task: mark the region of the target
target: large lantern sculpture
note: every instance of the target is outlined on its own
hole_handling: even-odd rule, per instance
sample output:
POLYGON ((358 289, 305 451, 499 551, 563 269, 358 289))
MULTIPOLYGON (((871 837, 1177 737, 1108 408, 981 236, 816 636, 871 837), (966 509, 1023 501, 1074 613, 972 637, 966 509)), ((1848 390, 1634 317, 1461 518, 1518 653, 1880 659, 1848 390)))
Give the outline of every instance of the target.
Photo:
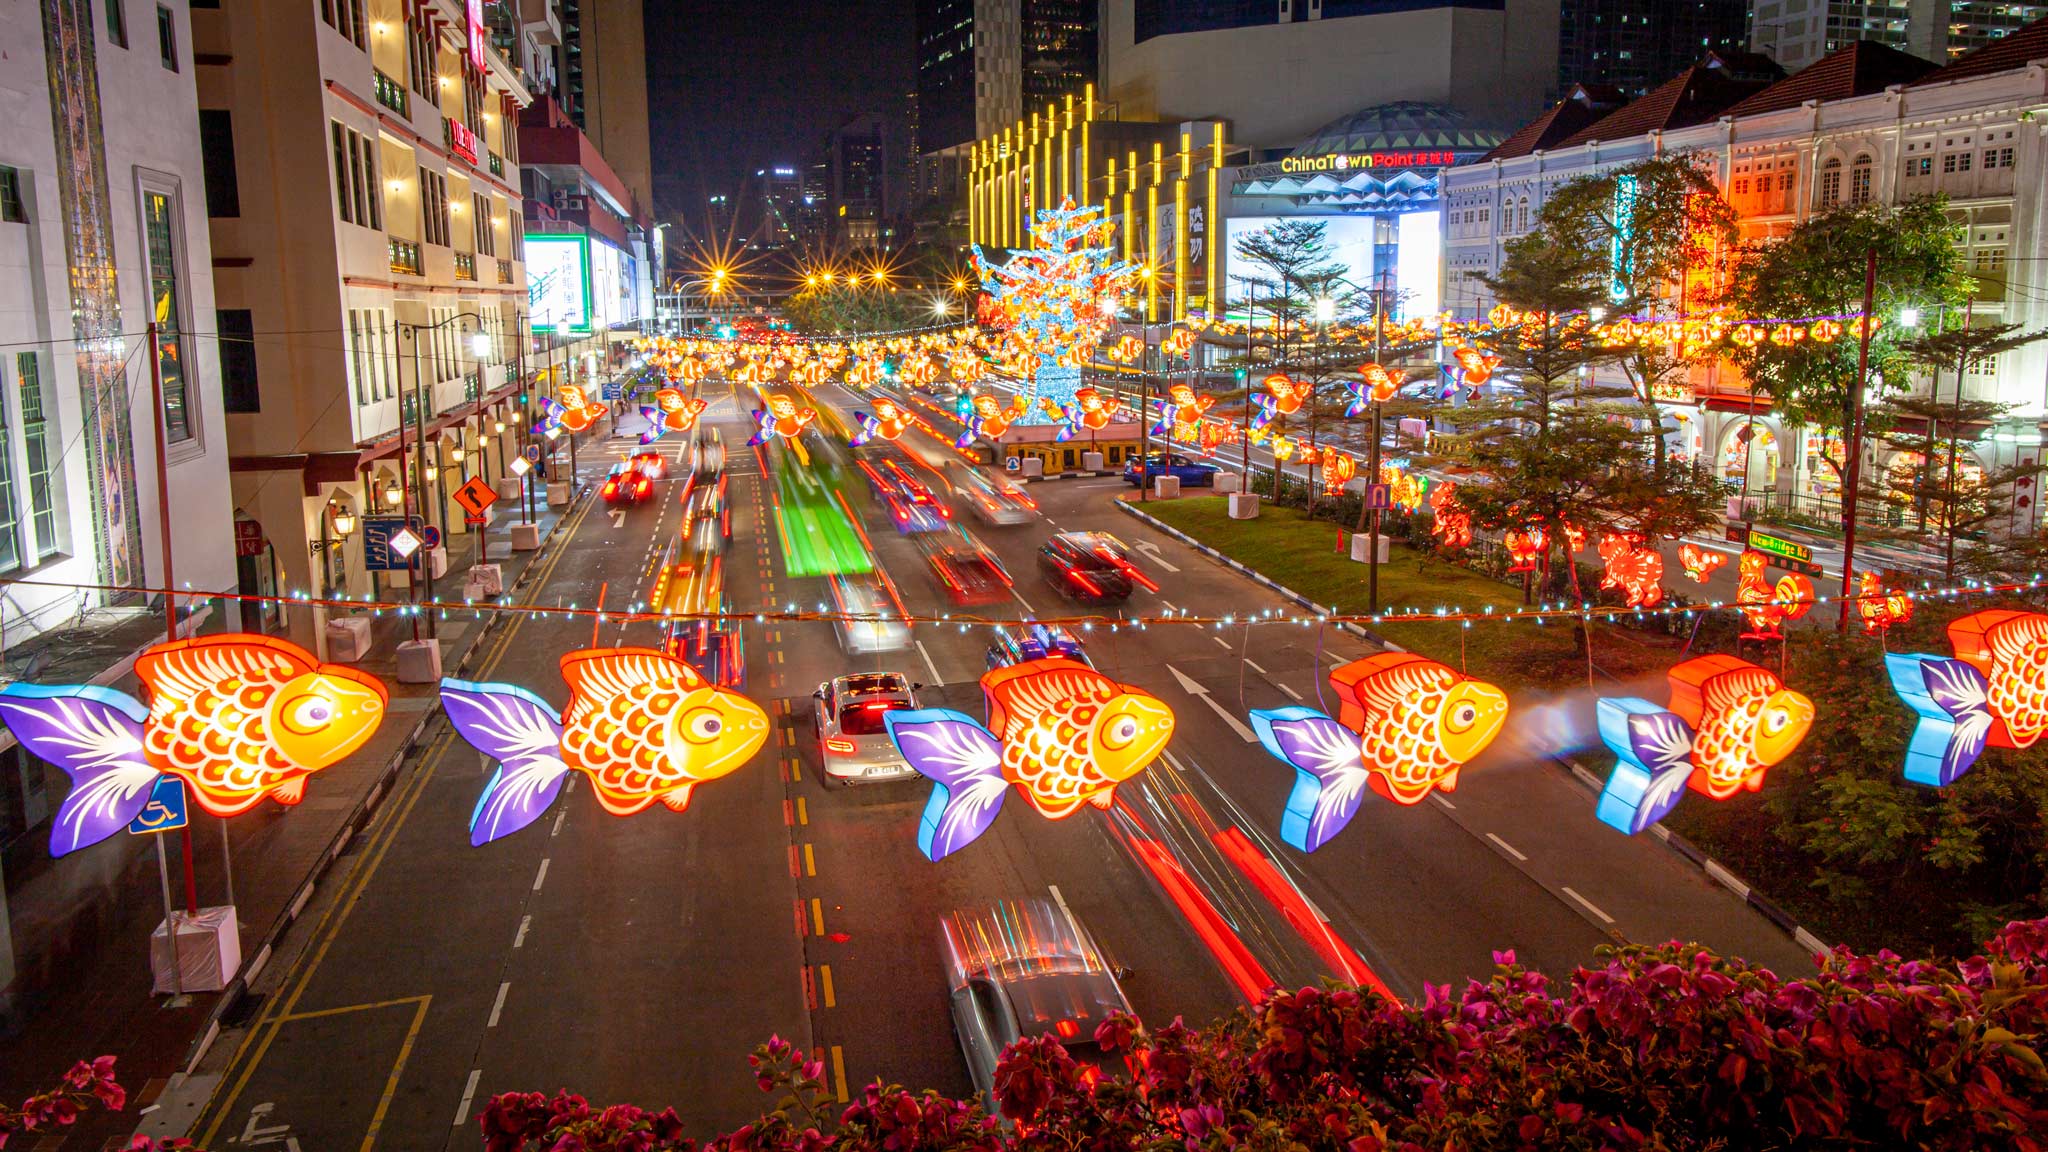
POLYGON ((978 245, 973 252, 984 294, 977 309, 985 325, 1004 335, 1017 366, 1027 378, 1027 412, 1048 401, 1054 413, 1065 412, 1081 385, 1081 370, 1115 320, 1118 304, 1138 279, 1138 266, 1117 259, 1111 242, 1116 224, 1099 205, 1077 206, 1070 200, 1038 213, 1029 247, 1015 252, 1000 266, 989 261, 978 245))
POLYGON ((1968 772, 1987 746, 2020 749, 2031 747, 2048 729, 2048 614, 1994 608, 1958 618, 1947 627, 1954 658, 1915 654, 1886 654, 1886 665, 1895 690, 1918 717, 1908 748, 1904 774, 1909 781, 1931 786, 1947 786, 1968 772))

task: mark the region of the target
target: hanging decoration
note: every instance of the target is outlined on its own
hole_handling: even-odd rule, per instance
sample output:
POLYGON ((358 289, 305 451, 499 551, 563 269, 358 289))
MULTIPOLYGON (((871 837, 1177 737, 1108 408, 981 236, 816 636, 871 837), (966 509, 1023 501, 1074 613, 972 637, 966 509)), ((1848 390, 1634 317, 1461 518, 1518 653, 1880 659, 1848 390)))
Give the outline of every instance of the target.
POLYGON ((1112 242, 1116 226, 1099 205, 1076 206, 1071 199, 1037 213, 1029 245, 1012 253, 1003 265, 992 264, 978 245, 972 251, 983 289, 978 317, 997 334, 1027 384, 1027 399, 1050 402, 1057 413, 1073 403, 1081 381, 1081 370, 1115 320, 1120 302, 1138 281, 1139 266, 1118 259, 1112 242))
POLYGON ((547 403, 543 424, 551 424, 571 433, 582 432, 610 409, 605 404, 589 401, 585 388, 579 385, 565 384, 557 389, 556 397, 547 403))
POLYGON ((1353 458, 1330 447, 1325 447, 1322 451, 1320 462, 1323 471, 1322 482, 1325 495, 1335 496, 1355 476, 1356 464, 1353 458))
POLYGON ((1154 435, 1173 433, 1176 439, 1191 440, 1195 438, 1192 429, 1202 422, 1202 418, 1216 402, 1215 396, 1206 395, 1198 396, 1189 385, 1183 383, 1169 386, 1167 400, 1161 403, 1161 419, 1151 430, 1154 435), (1190 430, 1184 437, 1180 431, 1184 426, 1190 430))
POLYGON ((1600 698, 1595 711, 1602 741, 1619 759, 1600 797, 1595 815, 1604 823, 1625 833, 1637 834, 1668 816, 1688 786, 1713 800, 1723 800, 1744 789, 1759 790, 1766 770, 1781 762, 1797 748, 1815 720, 1811 699, 1785 687, 1776 674, 1730 655, 1709 655, 1688 660, 1668 670, 1671 697, 1668 710, 1639 698, 1600 698))
POLYGON ((441 701, 458 734, 497 765, 470 818, 471 845, 478 847, 530 825, 554 802, 569 771, 583 771, 605 811, 627 817, 658 801, 675 812, 686 810, 694 786, 734 772, 763 746, 770 731, 766 713, 749 698, 711 684, 684 660, 650 648, 574 650, 561 656, 560 668, 571 695, 559 718, 544 700, 520 686, 443 679, 441 701))
POLYGON ((1903 593, 1885 591, 1877 572, 1866 570, 1859 574, 1859 587, 1858 610, 1864 632, 1873 635, 1887 632, 1893 626, 1909 622, 1913 614, 1913 601, 1903 593))
POLYGON ((1607 589, 1621 589, 1629 608, 1653 606, 1662 600, 1663 558, 1656 548, 1643 546, 1640 538, 1632 534, 1607 533, 1602 538, 1598 549, 1604 565, 1600 587, 1607 589))
POLYGON ((1196 330, 1192 327, 1182 327, 1174 330, 1163 339, 1160 345, 1162 355, 1172 357, 1185 357, 1192 351, 1196 338, 1196 330))
POLYGON ((1104 352, 1111 361, 1122 364, 1134 364, 1141 357, 1145 349, 1145 343, 1135 335, 1126 334, 1121 337, 1104 352))
POLYGON ((753 410, 758 429, 746 442, 751 446, 759 446, 768 442, 771 436, 780 436, 802 464, 809 465, 809 459, 800 437, 803 431, 817 419, 816 410, 807 407, 799 409, 793 399, 785 393, 768 393, 766 400, 767 408, 753 410))
POLYGON ((231 634, 157 644, 137 659, 134 670, 150 701, 148 706, 116 690, 93 685, 42 686, 18 681, 0 689, 0 718, 26 749, 64 771, 73 784, 52 822, 51 853, 60 857, 116 834, 145 809, 159 777, 179 778, 207 812, 227 818, 251 810, 265 795, 288 807, 302 801, 308 777, 355 752, 378 730, 387 710, 388 694, 381 681, 347 666, 319 663, 311 653, 283 639, 251 634, 231 634))
POLYGON ((918 847, 929 860, 938 861, 979 837, 995 819, 1008 788, 1014 786, 1042 817, 1066 818, 1086 803, 1106 810, 1113 802, 1113 789, 1147 767, 1165 748, 1174 730, 1174 715, 1166 704, 1142 689, 1115 682, 1094 669, 1064 657, 1049 657, 991 670, 980 679, 989 716, 986 727, 961 712, 943 709, 884 712, 883 719, 892 740, 913 767, 936 784, 919 823, 918 847))
POLYGON ((1401 805, 1418 804, 1434 790, 1455 791, 1459 770, 1486 749, 1502 729, 1508 710, 1507 696, 1495 686, 1465 677, 1444 665, 1412 653, 1384 653, 1335 668, 1329 678, 1341 701, 1338 719, 1304 706, 1250 712, 1253 728, 1267 751, 1296 770, 1296 781, 1282 817, 1281 839, 1303 852, 1313 852, 1341 831, 1355 815, 1365 788, 1401 805))
POLYGON ((2048 614, 1994 608, 1957 618, 1947 628, 1954 658, 1915 654, 1886 654, 1886 665, 1893 687, 1918 718, 1908 746, 1903 775, 1911 782, 1936 787, 1952 784, 1971 769, 1986 747, 2029 749, 2048 731, 2048 614))
POLYGON ((1254 417, 1254 423, 1259 426, 1267 425, 1275 415, 1291 415, 1299 411, 1311 392, 1310 386, 1299 383, 1279 372, 1266 376, 1263 383, 1264 392, 1255 394, 1252 398, 1259 411, 1254 417))
POLYGON ((1073 401, 1057 409, 1049 399, 1040 401, 1048 414, 1057 416, 1065 422, 1054 438, 1059 442, 1069 441, 1083 429, 1094 431, 1107 427, 1113 420, 1121 407, 1121 401, 1114 397, 1105 397, 1094 387, 1082 387, 1075 392, 1073 401))
POLYGON ((1768 555, 1749 548, 1738 557, 1738 578, 1737 601, 1742 614, 1752 629, 1744 639, 1781 639, 1781 623, 1797 620, 1806 615, 1816 601, 1816 594, 1810 579, 1803 575, 1794 573, 1783 576, 1773 585, 1765 581, 1763 574, 1768 564, 1768 555))
POLYGON ((1725 565, 1727 557, 1723 553, 1703 548, 1687 541, 1679 546, 1679 557, 1686 576, 1697 583, 1705 584, 1715 570, 1725 565))
POLYGON ((1394 397, 1405 382, 1405 373, 1399 370, 1389 370, 1376 363, 1369 363, 1360 368, 1361 380, 1347 383, 1346 388, 1353 397, 1344 414, 1348 417, 1358 417, 1374 403, 1381 403, 1394 397))
POLYGON ((641 434, 639 442, 644 447, 660 439, 666 432, 673 431, 688 434, 695 426, 699 418, 708 407, 708 402, 700 397, 688 396, 676 389, 662 388, 654 393, 655 404, 641 406, 641 413, 648 423, 648 430, 641 434))
POLYGON ((1450 354, 1457 366, 1457 381, 1471 393, 1476 393, 1480 387, 1489 382, 1493 374, 1502 363, 1501 356, 1467 345, 1454 348, 1450 354))
POLYGON ((897 440, 907 428, 916 422, 916 417, 907 410, 886 399, 878 399, 873 402, 873 414, 857 413, 855 418, 859 429, 849 442, 852 447, 864 446, 877 438, 887 441, 897 440))
POLYGON ((1016 420, 1026 414, 1028 402, 1022 394, 1013 396, 1008 406, 999 406, 993 397, 982 395, 972 396, 972 415, 968 418, 965 430, 955 442, 956 449, 966 450, 976 438, 999 439, 1016 420))
POLYGON ((1548 544, 1548 537, 1543 525, 1533 523, 1520 530, 1508 530, 1504 536, 1504 542, 1512 562, 1505 570, 1510 573, 1534 571, 1548 544))
POLYGON ((1458 503, 1456 482, 1444 482, 1434 486, 1428 495, 1432 516, 1431 534, 1437 538, 1440 547, 1448 549, 1469 547, 1473 539, 1469 513, 1458 503))

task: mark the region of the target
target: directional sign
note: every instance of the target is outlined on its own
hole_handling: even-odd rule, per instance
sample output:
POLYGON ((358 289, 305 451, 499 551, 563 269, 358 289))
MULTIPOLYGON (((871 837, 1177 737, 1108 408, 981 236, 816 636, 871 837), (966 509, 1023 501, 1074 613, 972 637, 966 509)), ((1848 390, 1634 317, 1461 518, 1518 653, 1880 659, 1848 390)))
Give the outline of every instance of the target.
MULTIPOLYGON (((401 571, 407 569, 409 552, 401 553, 393 549, 393 537, 408 528, 407 518, 399 516, 366 516, 360 519, 366 569, 373 571, 401 571)), ((413 551, 419 547, 424 522, 421 517, 411 517, 410 537, 413 551)))
POLYGON ((136 835, 165 832, 185 827, 189 823, 185 787, 181 778, 164 774, 154 781, 150 797, 144 808, 129 824, 127 830, 136 835))
POLYGON ((471 478, 453 493, 453 498, 466 512, 475 517, 481 517, 487 508, 496 501, 497 495, 494 489, 479 476, 471 478))
POLYGON ((1767 566, 1811 576, 1820 576, 1824 574, 1822 567, 1814 561, 1811 547, 1796 541, 1766 533, 1744 525, 1730 524, 1725 533, 1728 539, 1765 555, 1767 566))
POLYGON ((1367 484, 1364 493, 1365 507, 1370 510, 1386 510, 1392 507, 1391 494, 1391 485, 1383 483, 1367 484))

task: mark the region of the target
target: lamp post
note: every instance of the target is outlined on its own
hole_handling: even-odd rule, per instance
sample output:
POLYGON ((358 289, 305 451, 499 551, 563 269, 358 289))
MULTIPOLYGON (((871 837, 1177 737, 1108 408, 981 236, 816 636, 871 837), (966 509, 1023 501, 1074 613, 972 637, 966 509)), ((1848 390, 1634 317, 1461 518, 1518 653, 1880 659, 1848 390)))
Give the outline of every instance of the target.
MULTIPOLYGON (((425 408, 430 399, 423 389, 419 339, 422 332, 431 332, 463 319, 474 320, 480 328, 471 333, 471 351, 479 358, 488 352, 488 335, 480 330, 484 319, 478 313, 460 312, 432 324, 399 324, 401 330, 411 332, 413 375, 414 445, 413 459, 414 487, 420 495, 420 511, 423 518, 427 515, 426 497, 428 477, 426 473, 425 408)), ((409 572, 409 599, 416 605, 419 599, 419 583, 424 579, 428 602, 433 602, 434 593, 431 555, 419 562, 418 572, 409 572)), ((401 477, 400 485, 401 505, 409 522, 411 515, 411 504, 401 477)), ((427 616, 427 638, 438 639, 437 618, 430 612, 427 616)), ((400 437, 400 468, 403 473, 405 431, 401 422, 400 437)), ((421 639, 419 617, 416 613, 412 625, 414 641, 421 639)), ((446 519, 444 506, 442 520, 446 519)))

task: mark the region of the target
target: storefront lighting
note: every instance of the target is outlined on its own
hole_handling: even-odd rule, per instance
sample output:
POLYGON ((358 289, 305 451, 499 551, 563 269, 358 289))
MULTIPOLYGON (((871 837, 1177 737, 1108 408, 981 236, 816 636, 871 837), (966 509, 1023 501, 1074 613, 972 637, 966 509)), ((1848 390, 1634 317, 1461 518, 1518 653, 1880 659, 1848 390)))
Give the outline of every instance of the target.
POLYGON ((404 496, 399 485, 392 481, 387 481, 383 490, 384 501, 387 506, 395 507, 401 504, 404 496))

